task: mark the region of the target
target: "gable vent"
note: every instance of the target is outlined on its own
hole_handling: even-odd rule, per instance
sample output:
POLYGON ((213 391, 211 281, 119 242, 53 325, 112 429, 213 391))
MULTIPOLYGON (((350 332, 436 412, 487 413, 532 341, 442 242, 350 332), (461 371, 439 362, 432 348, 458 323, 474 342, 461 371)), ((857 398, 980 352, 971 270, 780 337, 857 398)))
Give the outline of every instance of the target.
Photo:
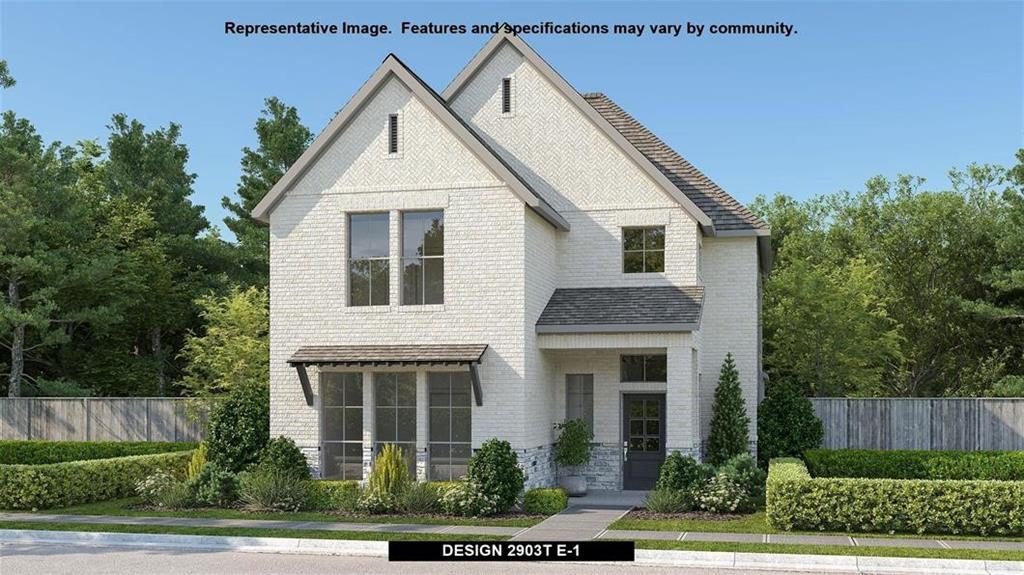
POLYGON ((388 154, 398 154, 398 114, 390 114, 388 118, 388 154))
POLYGON ((511 99, 511 77, 506 77, 502 79, 501 88, 501 111, 503 114, 507 114, 511 113, 511 108, 512 104, 511 99))

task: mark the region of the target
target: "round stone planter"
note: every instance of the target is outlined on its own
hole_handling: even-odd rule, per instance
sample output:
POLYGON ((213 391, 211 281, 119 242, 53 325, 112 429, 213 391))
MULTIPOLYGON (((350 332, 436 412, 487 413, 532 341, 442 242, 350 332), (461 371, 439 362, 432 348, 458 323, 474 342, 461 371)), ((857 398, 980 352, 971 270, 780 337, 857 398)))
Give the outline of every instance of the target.
POLYGON ((587 491, 587 482, 585 477, 580 475, 568 475, 561 478, 560 477, 559 484, 567 493, 571 497, 580 497, 586 495, 587 491))

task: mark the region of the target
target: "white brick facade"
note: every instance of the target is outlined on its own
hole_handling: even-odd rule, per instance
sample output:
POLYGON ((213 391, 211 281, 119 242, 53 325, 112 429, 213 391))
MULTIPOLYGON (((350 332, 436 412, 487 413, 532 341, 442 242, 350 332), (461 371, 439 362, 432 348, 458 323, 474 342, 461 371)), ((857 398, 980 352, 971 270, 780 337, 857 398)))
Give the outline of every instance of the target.
MULTIPOLYGON (((632 392, 665 393, 667 411, 665 443, 669 449, 698 454, 705 434, 718 366, 727 350, 736 357, 753 420, 760 360, 758 321, 758 257, 755 238, 706 238, 694 218, 604 134, 515 49, 502 47, 448 104, 571 225, 562 232, 532 209, 405 85, 394 77, 387 80, 271 210, 271 434, 291 436, 318 467, 320 442, 319 371, 309 368, 315 405, 307 406, 296 372, 285 362, 299 347, 312 345, 485 344, 489 346, 479 366, 483 404, 472 408, 472 447, 494 436, 508 440, 519 453, 531 485, 551 484, 555 477, 550 455, 554 423, 565 418, 565 378, 572 373, 594 373, 594 420, 599 464, 586 472, 596 486, 621 488, 622 394, 632 392), (535 325, 555 288, 705 285, 705 307, 699 331, 680 333, 537 335, 535 325), (401 306, 401 217, 404 210, 444 209, 444 305, 401 306), (390 305, 357 308, 348 305, 348 217, 353 212, 387 212, 390 216, 390 305), (625 274, 622 269, 622 227, 665 226, 665 273, 625 274), (668 353, 668 383, 620 382, 619 356, 624 353, 668 353), (399 154, 387 154, 386 127, 388 114, 400 115, 399 154), (505 76, 513 76, 513 113, 500 112, 500 83, 505 76)), ((408 368, 417 372, 417 458, 420 477, 426 475, 428 434, 426 374, 435 368, 408 368)), ((371 369, 364 370, 363 440, 367 450, 374 440, 371 369)))

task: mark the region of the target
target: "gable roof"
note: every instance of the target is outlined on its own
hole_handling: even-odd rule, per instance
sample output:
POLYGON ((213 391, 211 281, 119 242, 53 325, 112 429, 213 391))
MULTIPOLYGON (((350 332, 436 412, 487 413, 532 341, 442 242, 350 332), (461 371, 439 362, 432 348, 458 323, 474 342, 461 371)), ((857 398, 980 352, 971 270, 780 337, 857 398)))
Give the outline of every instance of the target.
POLYGON ((569 230, 569 223, 495 152, 482 138, 454 113, 444 100, 393 54, 389 54, 378 68, 327 126, 252 211, 252 216, 259 221, 268 222, 270 211, 327 149, 356 115, 391 77, 397 78, 457 137, 522 200, 556 228, 563 230, 569 230))
POLYGON ((584 94, 584 99, 661 171, 681 191, 712 219, 717 235, 735 235, 741 231, 750 231, 752 235, 768 235, 769 229, 767 224, 734 198, 605 95, 600 93, 584 94))
POLYGON ((518 36, 506 33, 500 33, 493 36, 452 81, 442 94, 446 101, 452 101, 474 76, 479 69, 506 43, 510 45, 538 70, 550 83, 633 161, 642 170, 700 224, 705 233, 714 234, 714 226, 711 218, 704 212, 643 154, 586 101, 571 85, 518 36))

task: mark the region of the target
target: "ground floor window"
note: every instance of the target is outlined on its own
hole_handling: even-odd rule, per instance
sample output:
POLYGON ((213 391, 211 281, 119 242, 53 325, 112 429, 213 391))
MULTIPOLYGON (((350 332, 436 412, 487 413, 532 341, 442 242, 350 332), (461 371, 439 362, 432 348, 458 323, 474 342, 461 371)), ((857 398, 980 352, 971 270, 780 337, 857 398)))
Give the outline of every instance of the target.
POLYGON ((416 477, 416 375, 413 371, 399 373, 373 373, 375 413, 375 455, 384 444, 391 443, 401 448, 412 477, 416 477))
POLYGON ((324 479, 362 480, 363 471, 363 389, 362 372, 326 372, 320 374, 321 396, 322 400, 321 425, 322 448, 321 453, 321 474, 324 479))
POLYGON ((471 452, 471 386, 469 372, 433 372, 428 374, 429 410, 429 479, 434 480, 447 481, 457 479, 465 475, 471 452))
POLYGON ((581 419, 593 429, 593 374, 567 374, 566 379, 566 420, 581 419))

